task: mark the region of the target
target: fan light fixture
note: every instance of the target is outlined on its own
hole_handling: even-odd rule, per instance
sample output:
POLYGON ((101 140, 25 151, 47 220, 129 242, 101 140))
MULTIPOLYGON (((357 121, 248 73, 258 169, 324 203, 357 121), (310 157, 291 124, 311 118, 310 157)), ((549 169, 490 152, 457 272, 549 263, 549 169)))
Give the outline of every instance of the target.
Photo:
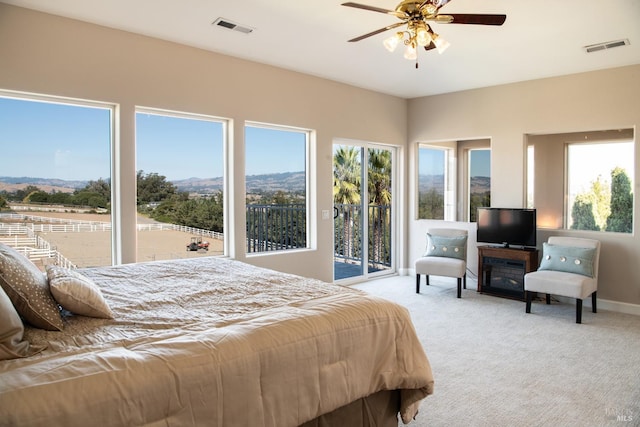
POLYGON ((417 56, 417 50, 418 46, 429 49, 436 48, 441 55, 451 44, 434 32, 433 32, 429 25, 422 21, 408 23, 407 30, 398 32, 383 41, 383 45, 388 51, 393 52, 401 41, 406 46, 404 56, 407 60, 416 60, 417 56))
POLYGON ((385 48, 391 52, 395 50, 401 40, 406 47, 404 57, 410 60, 416 60, 416 68, 418 68, 417 55, 417 50, 419 46, 427 50, 436 49, 441 54, 451 45, 432 30, 428 22, 435 22, 441 24, 466 24, 500 26, 506 21, 506 14, 474 14, 464 13, 440 14, 439 10, 452 0, 403 0, 392 10, 351 2, 341 3, 344 6, 367 10, 394 16, 402 21, 373 31, 350 40, 348 42, 356 42, 383 32, 406 25, 406 30, 398 32, 383 41, 385 48))

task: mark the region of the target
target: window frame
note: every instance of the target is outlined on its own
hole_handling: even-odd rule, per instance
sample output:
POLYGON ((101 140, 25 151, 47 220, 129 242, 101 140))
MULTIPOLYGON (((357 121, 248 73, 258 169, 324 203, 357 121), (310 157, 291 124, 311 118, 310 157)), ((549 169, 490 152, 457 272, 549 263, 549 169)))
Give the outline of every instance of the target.
MULTIPOLYGON (((471 222, 471 151, 487 150, 491 159, 491 141, 488 137, 483 139, 465 140, 458 141, 459 158, 458 167, 459 175, 458 200, 459 209, 457 213, 457 217, 460 221, 471 222)), ((489 170, 489 180, 491 180, 491 170, 489 170)))
POLYGON ((456 204, 455 196, 456 190, 456 158, 455 149, 456 141, 449 143, 418 143, 416 148, 417 152, 416 161, 416 191, 415 218, 418 220, 433 220, 456 221, 456 216, 455 208, 456 204), (443 153, 442 167, 443 171, 443 218, 424 218, 420 216, 420 171, 420 154, 421 150, 425 150, 438 151, 443 153))
MULTIPOLYGON (((627 142, 631 144, 633 155, 629 158, 634 159, 636 155, 635 128, 631 127, 621 127, 605 130, 596 130, 573 132, 542 134, 544 133, 525 134, 525 151, 527 156, 533 155, 533 159, 525 158, 525 164, 528 168, 526 176, 527 182, 524 188, 528 192, 533 189, 533 195, 525 194, 524 201, 526 205, 537 209, 537 229, 562 230, 570 232, 610 233, 610 231, 569 229, 569 219, 572 213, 568 209, 568 186, 567 143, 585 143, 594 144, 627 142)), ((634 163, 632 167, 633 183, 638 178, 634 163)), ((634 196, 633 207, 638 202, 634 196)), ((621 235, 634 234, 630 233, 620 233, 621 235)), ((636 210, 632 208, 632 216, 636 210)), ((637 218, 633 218, 634 224, 637 218)))
MULTIPOLYGON (((304 134, 305 144, 305 157, 304 161, 305 173, 305 247, 255 252, 248 252, 246 242, 244 245, 244 253, 247 258, 267 256, 277 256, 293 252, 317 250, 317 220, 316 207, 317 205, 315 192, 312 191, 316 182, 315 172, 316 152, 315 148, 316 144, 316 133, 313 129, 287 125, 283 125, 254 121, 245 121, 244 126, 244 149, 245 153, 244 170, 244 176, 247 176, 246 168, 247 136, 246 128, 254 128, 278 131, 293 132, 304 134)), ((247 203, 243 200, 246 216, 247 203)), ((244 192, 246 196, 246 183, 245 181, 244 192)), ((247 222, 245 216, 245 231, 247 222)), ((248 237, 245 235, 245 243, 248 237)))
MULTIPOLYGON (((223 196, 223 254, 219 257, 229 257, 233 249, 233 236, 230 234, 232 229, 230 220, 231 216, 232 197, 230 189, 230 184, 231 178, 229 174, 230 169, 229 164, 229 155, 230 149, 229 130, 233 123, 230 119, 217 116, 195 113, 171 110, 142 106, 135 106, 134 113, 137 119, 137 114, 146 114, 190 120, 197 120, 218 123, 222 126, 222 174, 223 184, 222 188, 223 196)), ((137 140, 135 146, 136 158, 137 160, 137 140)), ((138 168, 136 162, 136 175, 138 168)), ((136 255, 138 249, 136 246, 136 255)))
POLYGON ((117 265, 122 263, 122 247, 120 210, 121 204, 121 198, 118 156, 121 150, 119 133, 120 123, 120 105, 107 102, 61 96, 0 89, 0 97, 24 101, 39 102, 89 108, 103 109, 109 111, 109 162, 110 198, 110 212, 111 234, 110 238, 111 246, 111 265, 117 265))

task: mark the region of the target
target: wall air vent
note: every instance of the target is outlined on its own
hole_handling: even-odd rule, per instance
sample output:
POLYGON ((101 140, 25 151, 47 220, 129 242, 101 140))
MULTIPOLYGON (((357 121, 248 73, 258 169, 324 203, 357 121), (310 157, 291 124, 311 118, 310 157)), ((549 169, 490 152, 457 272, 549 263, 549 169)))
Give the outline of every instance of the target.
POLYGON ((211 24, 213 25, 247 34, 253 33, 254 29, 249 27, 240 25, 229 20, 224 18, 218 18, 211 24))
POLYGON ((623 46, 631 44, 628 39, 623 39, 619 40, 606 42, 585 46, 582 48, 587 52, 585 53, 590 53, 594 52, 613 48, 623 46))

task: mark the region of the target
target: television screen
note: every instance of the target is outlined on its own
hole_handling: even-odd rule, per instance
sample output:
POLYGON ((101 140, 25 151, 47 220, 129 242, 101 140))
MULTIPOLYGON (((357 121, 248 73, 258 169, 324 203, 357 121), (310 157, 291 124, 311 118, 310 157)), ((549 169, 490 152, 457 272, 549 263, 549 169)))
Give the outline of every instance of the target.
POLYGON ((536 209, 506 208, 497 208, 479 207, 477 214, 477 242, 502 245, 506 247, 515 246, 536 247, 536 209))

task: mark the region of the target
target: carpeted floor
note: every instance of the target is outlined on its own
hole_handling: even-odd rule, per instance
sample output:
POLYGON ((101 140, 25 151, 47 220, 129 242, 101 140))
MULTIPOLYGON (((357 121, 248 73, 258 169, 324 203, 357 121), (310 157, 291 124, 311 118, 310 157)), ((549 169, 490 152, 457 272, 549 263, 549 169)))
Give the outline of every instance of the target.
POLYGON ((594 314, 588 306, 584 308, 582 324, 575 324, 575 305, 555 302, 548 306, 542 302, 534 302, 531 314, 525 314, 524 302, 478 294, 475 280, 468 280, 468 290, 463 290, 462 299, 457 299, 455 279, 431 277, 431 286, 425 286, 423 279, 420 295, 415 293, 415 276, 397 276, 358 284, 354 287, 399 303, 410 311, 416 330, 429 358, 435 376, 435 393, 423 401, 419 415, 411 426, 492 426, 580 426, 640 426, 640 316, 624 314, 601 310, 594 314))

